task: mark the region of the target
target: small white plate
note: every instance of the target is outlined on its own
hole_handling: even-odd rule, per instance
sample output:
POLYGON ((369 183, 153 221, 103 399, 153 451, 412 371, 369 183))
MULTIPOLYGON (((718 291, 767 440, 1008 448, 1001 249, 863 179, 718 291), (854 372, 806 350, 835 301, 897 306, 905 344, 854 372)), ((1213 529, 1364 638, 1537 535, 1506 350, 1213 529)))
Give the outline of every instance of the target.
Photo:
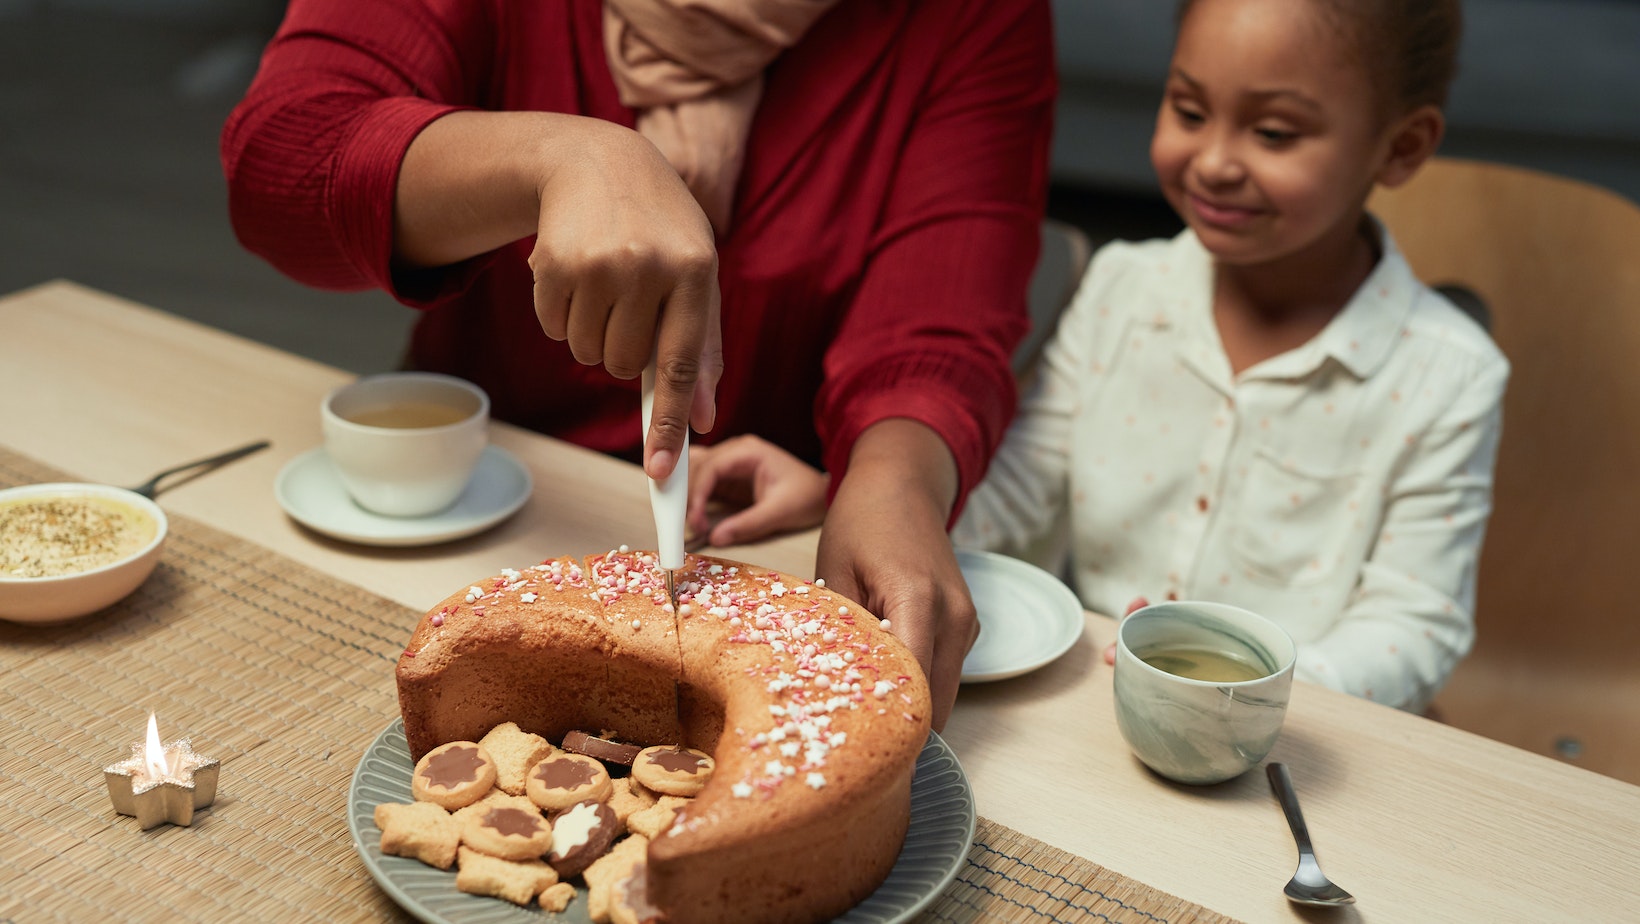
POLYGON ((451 507, 430 516, 402 518, 374 514, 352 501, 322 446, 292 459, 280 472, 275 483, 276 497, 286 513, 302 525, 333 538, 369 545, 398 547, 426 545, 469 536, 493 526, 520 509, 532 491, 532 478, 520 462, 507 451, 492 445, 484 449, 470 485, 451 507))
POLYGON ((994 681, 1014 677, 1044 666, 1067 652, 1081 635, 1085 625, 1082 605, 1071 589, 1048 572, 1021 560, 987 551, 957 549, 956 556, 971 593, 981 626, 980 636, 963 663, 962 682, 994 681))

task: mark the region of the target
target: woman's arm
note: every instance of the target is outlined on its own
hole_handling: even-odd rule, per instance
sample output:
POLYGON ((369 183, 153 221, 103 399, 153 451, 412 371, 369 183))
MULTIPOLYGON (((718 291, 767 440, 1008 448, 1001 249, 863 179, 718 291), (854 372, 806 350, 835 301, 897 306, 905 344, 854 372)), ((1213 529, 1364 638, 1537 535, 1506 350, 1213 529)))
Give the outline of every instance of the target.
POLYGON ((535 310, 547 335, 568 342, 577 359, 630 379, 656 361, 659 379, 645 466, 658 478, 670 472, 688 423, 708 431, 714 418, 713 396, 721 366, 715 248, 710 227, 682 181, 654 146, 631 130, 602 120, 560 113, 476 111, 481 86, 491 78, 498 42, 489 4, 456 0, 364 0, 343 4, 296 0, 267 52, 255 82, 224 128, 222 145, 234 226, 244 244, 299 281, 331 289, 375 285, 411 302, 424 293, 405 290, 415 268, 451 266, 534 234, 535 310))
POLYGON ((410 3, 399 0, 360 0, 345 4, 312 0, 291 0, 282 25, 266 49, 254 81, 225 124, 220 142, 232 222, 242 244, 294 279, 321 288, 355 289, 374 286, 401 296, 392 277, 394 199, 401 162, 412 141, 428 124, 454 111, 477 106, 487 60, 494 47, 494 28, 484 3, 444 0, 410 3))
POLYGON ((959 489, 955 511, 982 475, 1014 412, 1017 396, 1010 355, 1027 328, 1026 292, 1040 247, 1056 82, 1048 6, 1039 0, 972 0, 923 15, 916 27, 943 32, 940 64, 914 105, 918 117, 902 146, 861 282, 827 352, 816 414, 826 470, 844 479, 858 434, 879 420, 900 416, 922 421, 942 437, 958 465, 959 489))
POLYGON ((910 419, 896 418, 876 422, 855 441, 846 482, 836 491, 824 522, 817 555, 817 570, 837 592, 861 602, 870 611, 890 622, 890 629, 916 653, 930 684, 936 730, 943 727, 956 698, 963 660, 980 633, 975 609, 944 531, 957 495, 958 475, 954 459, 944 440, 926 425, 910 419))
POLYGON ((947 37, 936 74, 916 104, 917 121, 903 148, 861 283, 824 360, 825 380, 815 407, 825 469, 831 472, 833 498, 822 531, 817 568, 826 581, 890 621, 894 632, 911 646, 930 680, 936 729, 943 727, 956 698, 963 660, 979 632, 976 612, 946 533, 968 490, 978 481, 1014 410, 1015 388, 1009 355, 1028 324, 1024 297, 1039 247, 1055 81, 1048 5, 1040 0, 977 0, 940 9, 923 24, 947 37))

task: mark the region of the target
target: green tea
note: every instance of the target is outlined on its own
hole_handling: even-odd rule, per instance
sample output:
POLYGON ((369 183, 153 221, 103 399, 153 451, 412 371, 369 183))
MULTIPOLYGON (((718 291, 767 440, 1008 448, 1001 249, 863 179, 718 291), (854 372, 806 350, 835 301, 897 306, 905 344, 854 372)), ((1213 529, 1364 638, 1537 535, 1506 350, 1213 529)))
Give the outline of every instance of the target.
POLYGON ((1252 680, 1266 676, 1269 672, 1261 666, 1221 650, 1165 645, 1160 645, 1133 652, 1141 660, 1160 670, 1186 678, 1210 682, 1238 682, 1252 680))
POLYGON ((431 403, 403 403, 382 407, 369 408, 345 415, 346 419, 363 426, 398 429, 419 429, 441 427, 461 422, 471 416, 472 411, 431 403))

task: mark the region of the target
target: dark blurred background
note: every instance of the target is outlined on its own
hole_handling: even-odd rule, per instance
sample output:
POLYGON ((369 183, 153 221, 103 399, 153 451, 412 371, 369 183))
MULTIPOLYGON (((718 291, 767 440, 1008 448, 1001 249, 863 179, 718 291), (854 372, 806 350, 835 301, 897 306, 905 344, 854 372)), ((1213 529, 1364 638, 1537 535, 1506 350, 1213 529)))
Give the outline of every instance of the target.
MULTIPOLYGON (((291 282, 239 247, 228 224, 217 142, 221 124, 254 73, 258 55, 283 15, 282 0, 0 0, 0 295, 55 278, 66 278, 357 372, 381 371, 397 364, 413 313, 380 293, 324 293, 291 282)), ((1451 129, 1443 153, 1513 163, 1583 179, 1640 199, 1640 0, 1470 0, 1462 70, 1450 105, 1451 129)), ((1050 214, 1082 228, 1095 241, 1172 234, 1178 222, 1151 189, 1147 152, 1150 125, 1171 46, 1171 0, 1054 0, 1063 93, 1059 108, 1050 214)))

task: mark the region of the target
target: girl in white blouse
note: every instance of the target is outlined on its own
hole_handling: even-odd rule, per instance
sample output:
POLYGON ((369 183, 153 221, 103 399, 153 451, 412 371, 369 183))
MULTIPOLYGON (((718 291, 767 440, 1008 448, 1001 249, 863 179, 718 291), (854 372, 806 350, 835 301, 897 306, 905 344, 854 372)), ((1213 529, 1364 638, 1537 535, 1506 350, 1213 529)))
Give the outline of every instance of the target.
MULTIPOLYGON (((1416 279, 1384 229, 1364 211, 1372 187, 1404 183, 1437 148, 1459 32, 1458 0, 1186 0, 1150 152, 1163 192, 1188 228, 1174 239, 1102 247, 1043 355, 1005 441, 952 533, 955 542, 1017 554, 1069 577, 1085 607, 1116 615, 1140 598, 1220 600, 1260 612, 1283 625, 1299 644, 1298 677, 1403 709, 1423 710, 1472 643, 1476 564, 1487 517, 1507 362, 1479 325, 1416 279)), ((696 525, 713 490, 752 471, 754 503, 713 544, 807 523, 825 486, 820 473, 796 473, 761 446, 749 467, 744 444, 693 466, 696 525)))

